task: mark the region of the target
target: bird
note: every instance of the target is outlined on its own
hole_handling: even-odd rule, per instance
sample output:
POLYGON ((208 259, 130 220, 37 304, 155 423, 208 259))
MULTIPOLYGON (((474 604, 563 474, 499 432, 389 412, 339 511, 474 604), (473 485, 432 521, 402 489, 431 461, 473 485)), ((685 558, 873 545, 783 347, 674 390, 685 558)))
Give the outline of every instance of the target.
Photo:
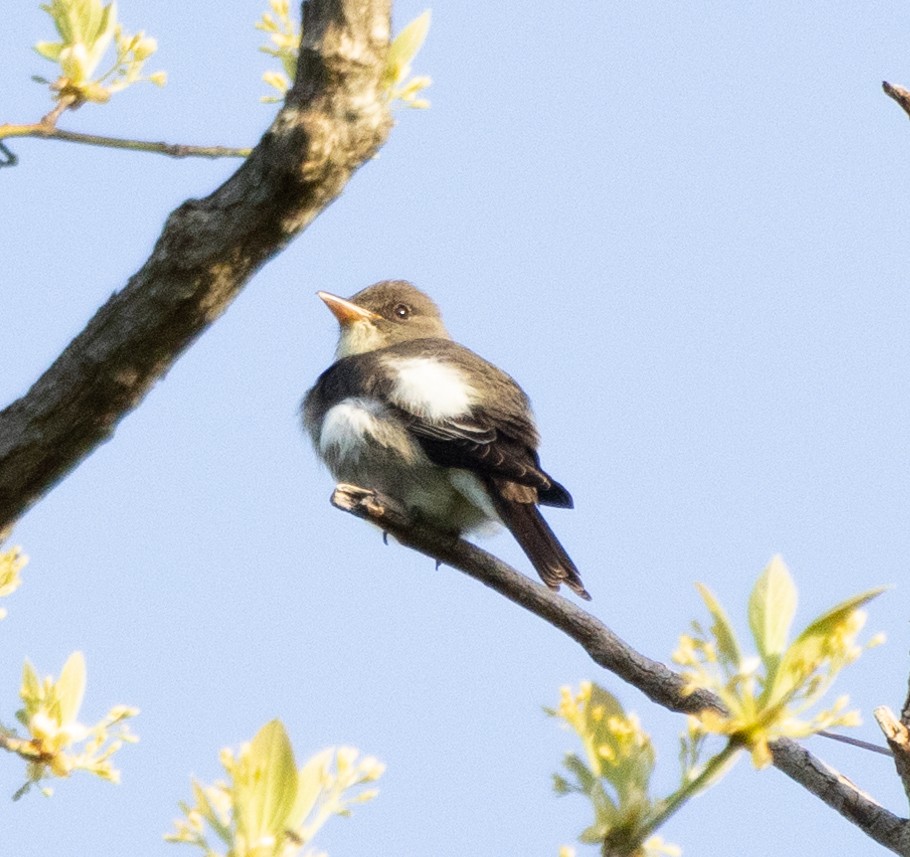
POLYGON ((500 523, 510 530, 544 583, 554 591, 564 584, 584 600, 591 600, 577 568, 541 514, 538 505, 573 508, 571 493, 542 469, 538 455, 539 435, 527 395, 512 377, 451 338, 432 299, 406 280, 387 280, 370 285, 347 299, 320 290, 317 294, 339 322, 340 334, 333 364, 320 375, 301 403, 302 421, 318 454, 336 480, 379 492, 402 504, 413 520, 440 531, 459 536, 481 531, 500 523))

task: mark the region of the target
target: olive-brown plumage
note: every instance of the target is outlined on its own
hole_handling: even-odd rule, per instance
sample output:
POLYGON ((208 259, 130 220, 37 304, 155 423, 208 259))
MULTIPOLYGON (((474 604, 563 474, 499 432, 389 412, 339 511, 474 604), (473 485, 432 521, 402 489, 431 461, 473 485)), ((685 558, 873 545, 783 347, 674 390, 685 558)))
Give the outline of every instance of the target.
POLYGON ((347 301, 325 293, 319 294, 342 325, 335 363, 322 374, 303 400, 303 420, 317 451, 336 479, 379 491, 399 501, 419 520, 445 531, 460 534, 500 521, 511 531, 545 583, 555 591, 563 582, 584 599, 590 599, 576 567, 538 510, 538 504, 572 508, 570 493, 541 468, 537 451, 539 437, 526 394, 510 376, 451 339, 432 300, 407 281, 386 281, 367 287, 347 301))

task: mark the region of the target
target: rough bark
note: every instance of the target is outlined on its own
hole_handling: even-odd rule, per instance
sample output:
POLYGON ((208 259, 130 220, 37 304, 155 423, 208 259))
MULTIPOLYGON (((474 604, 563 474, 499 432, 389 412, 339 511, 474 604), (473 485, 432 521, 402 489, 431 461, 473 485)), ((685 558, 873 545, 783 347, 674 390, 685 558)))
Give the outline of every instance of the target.
POLYGON ((136 406, 190 344, 225 310, 258 268, 279 251, 339 195, 354 171, 377 152, 392 127, 391 113, 380 81, 389 42, 391 0, 307 0, 303 6, 304 33, 296 82, 271 127, 236 173, 206 198, 188 200, 170 215, 149 259, 121 291, 112 296, 25 395, 0 412, 0 534, 113 432, 121 418, 136 406))
POLYGON ((902 783, 906 795, 910 801, 910 731, 907 724, 907 709, 905 704, 901 719, 897 719, 888 707, 880 706, 875 709, 874 715, 885 737, 892 754, 896 771, 902 783))

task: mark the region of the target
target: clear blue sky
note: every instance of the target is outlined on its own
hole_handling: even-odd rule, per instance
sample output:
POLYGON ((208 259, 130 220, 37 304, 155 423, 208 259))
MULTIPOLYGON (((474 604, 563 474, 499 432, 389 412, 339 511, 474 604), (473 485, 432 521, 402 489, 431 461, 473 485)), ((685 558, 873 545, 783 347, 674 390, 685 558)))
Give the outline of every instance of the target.
MULTIPOLYGON (((577 509, 548 517, 583 572, 595 614, 645 653, 666 660, 691 619, 704 615, 692 582, 707 582, 742 624, 750 584, 773 553, 782 552, 801 589, 801 622, 848 595, 882 583, 896 586, 871 607, 870 627, 889 637, 837 683, 865 713, 857 736, 879 741, 872 706, 901 706, 907 686, 910 466, 907 118, 880 92, 881 79, 910 83, 910 12, 905 4, 579 3, 537 10, 521 4, 442 4, 415 70, 433 76, 431 111, 405 112, 386 146, 307 232, 264 270, 104 445, 23 520, 13 537, 33 559, 1 625, 0 720, 12 721, 22 657, 55 674, 71 650, 84 649, 89 669, 86 719, 120 702, 138 705, 140 744, 121 753, 122 786, 79 779, 58 784, 55 797, 0 803, 5 855, 179 854, 160 840, 189 791, 189 776, 217 777, 219 748, 249 739, 268 718, 282 717, 301 758, 330 743, 352 743, 388 763, 379 800, 328 826, 316 844, 341 855, 552 855, 587 823, 587 805, 551 794, 550 776, 573 741, 542 714, 562 684, 599 679, 640 715, 659 745, 659 787, 675 784, 677 719, 594 666, 573 642, 476 583, 396 546, 327 504, 332 484, 298 429, 297 402, 332 355, 337 327, 313 292, 349 294, 382 277, 410 278, 437 298, 455 337, 512 373, 532 395, 543 436, 542 462, 574 495, 577 509)), ((0 357, 0 399, 15 399, 145 259, 168 212, 188 197, 206 195, 237 167, 231 162, 181 161, 35 141, 14 143, 21 164, 0 174, 3 346, 0 357)), ((275 109, 257 103, 268 62, 252 27, 265 2, 170 4, 122 0, 121 19, 159 38, 157 63, 171 75, 167 88, 140 87, 64 119, 64 128, 190 143, 253 144, 275 109)), ((880 849, 774 769, 755 773, 744 760, 726 781, 674 818, 662 834, 699 857, 878 853, 880 849)), ((5 9, 0 62, 0 121, 36 121, 48 108, 47 94, 28 77, 52 70, 29 46, 51 36, 50 21, 30 2, 5 9)), ((907 804, 887 760, 814 739, 810 748, 901 815, 907 804)), ((511 538, 503 534, 485 545, 533 575, 511 538)), ((0 797, 19 785, 19 765, 0 764, 0 797)), ((410 0, 395 7, 399 28, 426 7, 410 0)))

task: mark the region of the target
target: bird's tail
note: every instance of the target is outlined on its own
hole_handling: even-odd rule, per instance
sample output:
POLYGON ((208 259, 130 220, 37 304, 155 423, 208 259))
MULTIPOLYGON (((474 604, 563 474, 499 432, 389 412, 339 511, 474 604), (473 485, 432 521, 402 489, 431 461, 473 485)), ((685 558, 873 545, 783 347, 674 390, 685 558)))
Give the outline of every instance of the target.
POLYGON ((585 588, 577 568, 545 520, 534 502, 520 502, 503 496, 502 486, 497 485, 490 491, 497 513, 514 536, 545 584, 553 590, 558 590, 561 583, 565 584, 584 600, 592 600, 585 588))

